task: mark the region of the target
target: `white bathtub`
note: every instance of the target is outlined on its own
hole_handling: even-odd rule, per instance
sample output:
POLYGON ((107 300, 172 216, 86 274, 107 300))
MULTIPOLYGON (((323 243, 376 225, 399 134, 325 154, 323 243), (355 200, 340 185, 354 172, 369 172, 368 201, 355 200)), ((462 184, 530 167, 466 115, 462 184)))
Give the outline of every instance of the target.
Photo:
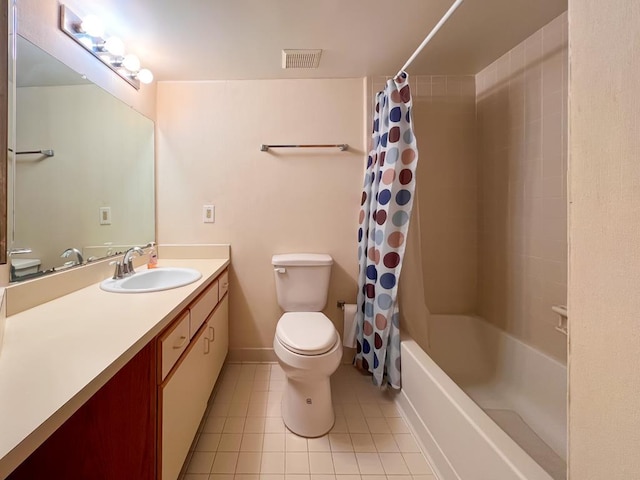
POLYGON ((432 315, 429 324, 429 355, 413 339, 402 340, 402 390, 397 399, 423 445, 440 480, 506 480, 510 479, 545 480, 564 478, 566 455, 566 366, 515 339, 477 317, 453 315, 432 315), (486 411, 516 432, 514 437, 542 460, 547 472, 489 417, 486 411))

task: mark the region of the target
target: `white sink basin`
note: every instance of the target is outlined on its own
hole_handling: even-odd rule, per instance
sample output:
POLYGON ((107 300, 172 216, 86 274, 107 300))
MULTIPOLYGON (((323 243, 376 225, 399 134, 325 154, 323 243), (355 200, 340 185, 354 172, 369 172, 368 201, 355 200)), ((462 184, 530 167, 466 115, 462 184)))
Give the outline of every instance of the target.
POLYGON ((100 283, 100 288, 108 292, 121 293, 141 293, 158 291, 171 289, 184 286, 194 282, 200 279, 202 275, 199 271, 189 268, 160 267, 152 269, 140 271, 131 276, 116 280, 109 278, 100 283))

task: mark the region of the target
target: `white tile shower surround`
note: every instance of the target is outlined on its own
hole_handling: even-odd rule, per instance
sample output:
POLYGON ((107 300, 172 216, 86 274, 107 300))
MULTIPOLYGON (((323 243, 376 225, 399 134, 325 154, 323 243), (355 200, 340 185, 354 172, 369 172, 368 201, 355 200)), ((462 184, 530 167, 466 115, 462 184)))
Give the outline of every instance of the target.
POLYGON ((323 437, 311 439, 302 438, 289 432, 283 423, 280 411, 280 402, 285 383, 284 373, 278 364, 226 364, 217 383, 215 391, 183 469, 181 480, 437 480, 407 425, 390 397, 371 384, 370 377, 361 374, 350 365, 341 365, 331 380, 336 422, 331 431, 323 437))

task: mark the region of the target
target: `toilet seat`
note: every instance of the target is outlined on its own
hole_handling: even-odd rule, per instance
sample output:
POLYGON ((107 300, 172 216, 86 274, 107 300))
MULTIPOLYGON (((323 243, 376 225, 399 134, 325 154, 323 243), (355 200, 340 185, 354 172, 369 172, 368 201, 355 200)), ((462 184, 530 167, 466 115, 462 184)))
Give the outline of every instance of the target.
POLYGON ((329 351, 339 339, 338 334, 333 324, 325 315, 320 312, 287 312, 279 319, 276 329, 276 337, 285 348, 297 354, 308 356, 320 355, 329 351))

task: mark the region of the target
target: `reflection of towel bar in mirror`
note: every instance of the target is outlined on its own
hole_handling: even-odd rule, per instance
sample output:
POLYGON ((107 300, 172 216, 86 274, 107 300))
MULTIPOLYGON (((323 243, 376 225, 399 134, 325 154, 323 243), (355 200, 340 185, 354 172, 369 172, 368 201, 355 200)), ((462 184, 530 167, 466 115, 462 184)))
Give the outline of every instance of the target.
MULTIPOLYGON (((53 157, 54 155, 54 150, 50 149, 44 149, 40 150, 20 151, 16 151, 15 154, 17 155, 34 154, 38 154, 49 157, 53 157)), ((9 148, 9 151, 13 152, 13 150, 9 148)))
MULTIPOLYGON (((15 195, 15 229, 10 218, 8 238, 15 234, 14 246, 27 245, 33 249, 33 255, 41 260, 41 271, 50 274, 65 263, 58 255, 70 245, 78 248, 84 257, 104 258, 135 245, 141 245, 155 239, 154 176, 154 124, 151 120, 24 38, 16 34, 15 72, 16 76, 16 122, 15 141, 7 146, 15 152, 34 151, 30 154, 9 154, 15 162, 15 179, 9 178, 11 195, 15 195), (100 207, 111 207, 112 227, 100 226, 100 207), (44 116, 43 105, 53 114, 44 116), (126 170, 127 181, 122 183, 122 173, 126 170), (60 120, 81 118, 78 122, 60 120), (118 192, 104 198, 105 192, 118 192), (54 156, 44 155, 48 149, 54 156)), ((115 78, 110 78, 124 93, 129 87, 115 78)), ((92 58, 85 58, 86 64, 94 63, 92 58)), ((70 40, 67 48, 77 48, 70 40)))
POLYGON ((264 152, 268 151, 271 148, 337 148, 341 151, 346 151, 348 148, 348 144, 314 144, 296 145, 292 144, 274 145, 262 144, 260 150, 264 152))

